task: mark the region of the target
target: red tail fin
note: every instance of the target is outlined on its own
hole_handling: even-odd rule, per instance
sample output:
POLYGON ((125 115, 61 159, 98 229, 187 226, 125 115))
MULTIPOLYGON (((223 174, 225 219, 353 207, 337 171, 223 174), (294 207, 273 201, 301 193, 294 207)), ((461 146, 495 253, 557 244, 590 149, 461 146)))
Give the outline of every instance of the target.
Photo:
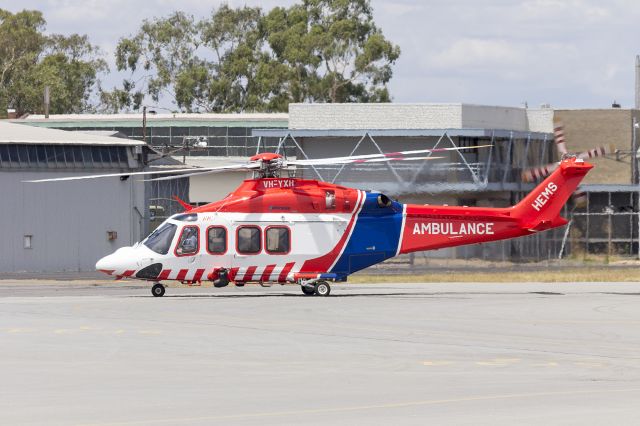
POLYGON ((520 202, 513 207, 514 216, 520 219, 522 224, 528 229, 538 231, 564 224, 567 221, 559 216, 561 210, 564 205, 587 173, 594 166, 579 159, 571 158, 562 161, 557 169, 520 202))

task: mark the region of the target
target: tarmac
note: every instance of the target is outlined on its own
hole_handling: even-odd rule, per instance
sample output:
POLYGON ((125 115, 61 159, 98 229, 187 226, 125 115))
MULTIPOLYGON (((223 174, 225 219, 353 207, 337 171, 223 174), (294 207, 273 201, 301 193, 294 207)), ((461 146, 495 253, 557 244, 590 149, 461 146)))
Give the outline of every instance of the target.
POLYGON ((128 282, 0 280, 0 424, 95 425, 312 425, 321 424, 344 425, 614 425, 640 425, 640 283, 492 284, 473 283, 333 285, 331 297, 305 297, 297 287, 168 288, 164 298, 152 298, 148 286, 128 282))

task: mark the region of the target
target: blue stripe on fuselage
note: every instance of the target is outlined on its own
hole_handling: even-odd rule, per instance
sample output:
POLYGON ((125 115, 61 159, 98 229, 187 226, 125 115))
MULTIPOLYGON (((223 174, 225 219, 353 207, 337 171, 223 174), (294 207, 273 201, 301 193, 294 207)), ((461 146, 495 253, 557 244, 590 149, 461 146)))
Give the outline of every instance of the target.
POLYGON ((380 193, 366 193, 366 199, 357 219, 352 233, 343 253, 331 271, 340 275, 349 274, 385 260, 396 255, 401 232, 403 211, 402 204, 393 201, 390 207, 379 207, 377 200, 380 193))

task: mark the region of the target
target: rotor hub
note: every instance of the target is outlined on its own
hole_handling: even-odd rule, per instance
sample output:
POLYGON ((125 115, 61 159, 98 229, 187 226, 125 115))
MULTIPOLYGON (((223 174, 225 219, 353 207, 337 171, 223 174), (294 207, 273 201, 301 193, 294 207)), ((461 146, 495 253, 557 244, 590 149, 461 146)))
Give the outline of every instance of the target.
POLYGON ((284 159, 282 155, 275 153, 261 153, 251 157, 250 162, 260 164, 260 169, 254 171, 254 176, 260 178, 265 178, 280 177, 280 171, 284 166, 284 159))

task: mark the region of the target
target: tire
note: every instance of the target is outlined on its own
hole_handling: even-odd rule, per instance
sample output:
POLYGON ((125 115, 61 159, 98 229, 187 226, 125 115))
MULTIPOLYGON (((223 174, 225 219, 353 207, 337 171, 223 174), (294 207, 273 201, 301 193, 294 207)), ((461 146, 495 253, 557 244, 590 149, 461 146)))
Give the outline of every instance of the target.
POLYGON ((165 293, 165 288, 163 285, 159 284, 155 284, 152 288, 151 291, 153 296, 156 297, 162 297, 165 293))
POLYGON ((304 285, 301 285, 301 289, 304 295, 309 296, 311 296, 315 294, 315 286, 313 287, 308 287, 304 285))
POLYGON ((329 284, 325 281, 320 281, 315 284, 315 294, 318 296, 326 297, 330 295, 330 293, 331 289, 329 284))

